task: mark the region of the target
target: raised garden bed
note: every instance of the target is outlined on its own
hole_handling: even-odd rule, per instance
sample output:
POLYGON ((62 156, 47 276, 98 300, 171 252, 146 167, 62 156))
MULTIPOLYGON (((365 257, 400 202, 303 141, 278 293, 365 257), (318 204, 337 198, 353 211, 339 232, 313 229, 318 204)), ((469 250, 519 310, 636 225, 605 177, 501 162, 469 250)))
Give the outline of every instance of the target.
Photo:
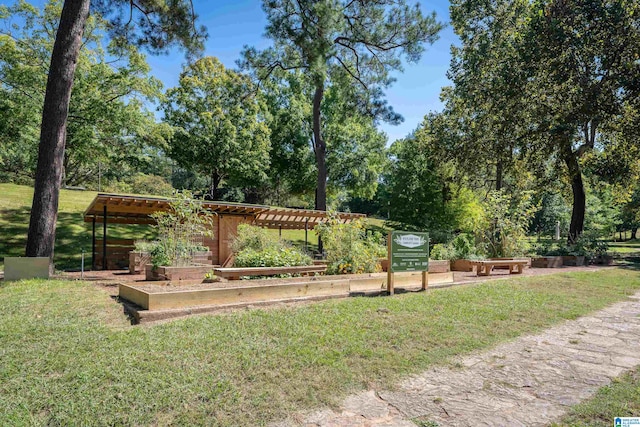
POLYGON ((429 273, 445 273, 451 271, 450 261, 446 260, 430 260, 429 263, 428 269, 429 273))
POLYGON ((545 256, 543 257, 537 257, 533 258, 531 262, 531 266, 537 268, 561 268, 563 265, 563 256, 545 256))
POLYGON ((458 260, 454 260, 450 261, 450 271, 472 272, 474 267, 474 266, 470 260, 464 259, 456 259, 458 260))
MULTIPOLYGON (((323 276, 298 278, 251 280, 236 282, 206 283, 184 280, 182 285, 176 282, 151 282, 119 284, 119 297, 134 303, 146 310, 157 310, 176 309, 199 306, 213 306, 281 300, 291 300, 310 297, 333 297, 347 296, 351 293, 378 292, 386 289, 387 273, 373 273, 369 274, 323 276)), ((417 272, 395 273, 395 287, 421 287, 421 273, 417 272)), ((453 283, 453 272, 429 274, 429 284, 453 283)))
POLYGON ((563 265, 570 266, 584 266, 585 264, 585 256, 562 256, 563 261, 563 265))
POLYGON ((182 267, 166 266, 159 266, 155 270, 151 264, 147 264, 145 267, 145 276, 146 280, 167 280, 171 281, 190 280, 203 280, 206 274, 212 272, 215 266, 208 264, 191 265, 182 267))

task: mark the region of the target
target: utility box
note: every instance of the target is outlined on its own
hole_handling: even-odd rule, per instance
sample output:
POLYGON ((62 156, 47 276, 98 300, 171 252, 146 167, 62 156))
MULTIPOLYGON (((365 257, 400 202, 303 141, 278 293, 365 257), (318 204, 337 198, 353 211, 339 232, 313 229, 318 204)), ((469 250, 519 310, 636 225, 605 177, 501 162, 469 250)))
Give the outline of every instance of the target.
POLYGON ((5 281, 28 279, 41 278, 48 279, 50 270, 49 267, 49 257, 5 257, 4 260, 5 265, 4 278, 5 281))

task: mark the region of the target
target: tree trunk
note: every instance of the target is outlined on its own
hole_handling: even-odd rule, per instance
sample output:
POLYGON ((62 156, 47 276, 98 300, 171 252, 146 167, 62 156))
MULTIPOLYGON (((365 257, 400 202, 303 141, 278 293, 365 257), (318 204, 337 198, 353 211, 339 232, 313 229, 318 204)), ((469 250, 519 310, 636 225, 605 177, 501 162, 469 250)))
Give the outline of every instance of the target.
POLYGON ((26 251, 26 256, 33 257, 37 256, 53 258, 59 194, 63 169, 67 118, 75 71, 82 40, 85 23, 88 17, 90 0, 65 0, 53 48, 44 102, 38 158, 26 251))
MULTIPOLYGON (((324 92, 324 84, 321 83, 316 86, 313 102, 313 124, 314 148, 318 171, 315 204, 316 210, 326 211, 327 185, 326 150, 325 140, 323 140, 321 130, 321 104, 324 92)), ((322 255, 323 249, 322 239, 318 237, 318 250, 322 255)))
POLYGON ((211 200, 217 200, 218 194, 218 189, 222 178, 218 173, 214 172, 212 172, 211 177, 211 181, 209 193, 210 193, 211 200))
POLYGON ((584 227, 584 221, 586 206, 586 198, 581 171, 576 154, 571 149, 569 144, 565 149, 564 160, 568 168, 569 175, 571 182, 573 197, 572 214, 568 239, 568 243, 573 243, 582 234, 584 227))
POLYGON ((637 239, 637 232, 638 228, 631 228, 631 239, 633 240, 637 239))
POLYGON ((318 169, 316 199, 316 210, 326 211, 327 183, 326 150, 325 140, 323 140, 321 130, 321 113, 320 109, 325 87, 322 84, 316 87, 313 102, 313 127, 315 155, 318 169))
POLYGON ((502 189, 503 185, 503 161, 499 158, 496 165, 496 181, 495 188, 498 192, 502 189))

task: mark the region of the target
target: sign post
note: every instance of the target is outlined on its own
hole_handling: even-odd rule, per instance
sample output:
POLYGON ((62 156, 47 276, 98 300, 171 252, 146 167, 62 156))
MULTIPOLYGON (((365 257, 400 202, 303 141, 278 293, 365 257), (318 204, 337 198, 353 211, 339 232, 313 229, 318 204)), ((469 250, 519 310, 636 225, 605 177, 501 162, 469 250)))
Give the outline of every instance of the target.
POLYGON ((389 295, 394 295, 394 273, 405 271, 422 271, 422 289, 425 290, 428 285, 429 243, 429 238, 428 233, 416 232, 392 231, 388 236, 388 254, 389 262, 387 278, 387 288, 389 295))

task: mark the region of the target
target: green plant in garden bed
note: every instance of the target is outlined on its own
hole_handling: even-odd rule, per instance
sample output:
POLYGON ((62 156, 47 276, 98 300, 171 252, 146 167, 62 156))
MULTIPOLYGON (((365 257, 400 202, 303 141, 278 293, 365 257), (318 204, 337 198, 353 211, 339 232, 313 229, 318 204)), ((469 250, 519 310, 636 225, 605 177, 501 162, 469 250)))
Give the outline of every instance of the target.
POLYGON ((169 205, 171 210, 167 212, 163 211, 153 213, 151 217, 157 222, 156 227, 158 231, 158 240, 150 248, 151 261, 154 268, 161 266, 184 266, 191 263, 195 252, 209 249, 201 245, 201 240, 204 236, 213 237, 212 216, 211 212, 204 208, 201 202, 193 199, 192 194, 186 190, 180 193, 176 192, 169 205))
POLYGON ((238 227, 238 233, 232 244, 232 249, 235 255, 234 266, 239 267, 283 267, 313 265, 313 260, 309 256, 297 248, 290 245, 265 229, 247 224, 240 224, 238 227))
POLYGON ((245 310, 212 316, 199 316, 140 327, 130 327, 121 307, 104 292, 90 283, 70 281, 27 281, 0 284, 3 306, 0 327, 0 425, 178 425, 257 426, 283 419, 293 412, 340 404, 344 397, 372 385, 387 389, 404 377, 451 361, 454 357, 487 348, 520 335, 534 333, 562 321, 575 318, 625 298, 640 289, 640 273, 633 270, 609 269, 596 272, 560 274, 507 280, 401 295, 389 298, 353 298, 291 307, 245 310))
POLYGON ((367 236, 363 221, 359 219, 344 224, 336 213, 330 213, 327 222, 316 226, 316 231, 322 239, 327 255, 327 274, 354 274, 380 272, 382 269, 379 263, 379 258, 387 256, 387 251, 382 234, 377 233, 367 236))

